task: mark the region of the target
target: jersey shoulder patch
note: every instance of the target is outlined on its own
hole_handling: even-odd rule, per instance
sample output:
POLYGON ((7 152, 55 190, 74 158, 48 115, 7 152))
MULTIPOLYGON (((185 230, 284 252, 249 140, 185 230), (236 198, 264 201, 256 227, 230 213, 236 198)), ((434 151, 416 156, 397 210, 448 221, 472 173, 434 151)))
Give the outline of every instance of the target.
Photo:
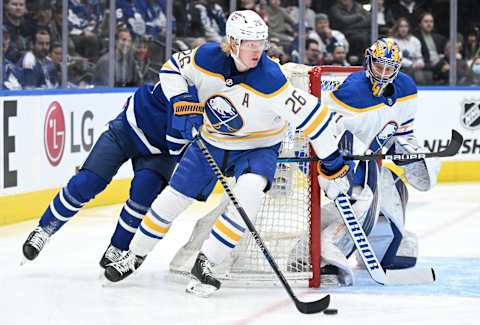
POLYGON ((394 82, 395 90, 397 94, 397 98, 401 98, 413 95, 417 93, 417 87, 415 81, 408 75, 402 72, 399 72, 394 82))
POLYGON ((382 103, 382 100, 378 97, 373 96, 370 86, 370 82, 366 77, 364 71, 359 71, 350 74, 344 81, 339 88, 334 91, 330 95, 334 101, 341 106, 348 109, 356 109, 361 110, 370 108, 382 103))
POLYGON ((249 72, 245 82, 246 85, 252 88, 256 91, 264 95, 272 95, 287 86, 287 79, 284 74, 280 67, 277 63, 272 60, 264 53, 262 56, 258 66, 254 69, 249 72))
POLYGON ((206 73, 217 74, 222 77, 225 67, 227 57, 221 48, 219 44, 215 43, 206 43, 197 48, 194 55, 194 64, 206 73))

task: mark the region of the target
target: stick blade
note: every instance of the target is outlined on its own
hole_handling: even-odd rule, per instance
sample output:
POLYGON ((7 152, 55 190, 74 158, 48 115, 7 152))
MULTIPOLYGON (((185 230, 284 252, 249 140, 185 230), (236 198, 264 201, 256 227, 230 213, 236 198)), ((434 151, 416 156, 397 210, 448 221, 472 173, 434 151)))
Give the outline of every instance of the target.
POLYGON ((326 295, 326 296, 320 299, 320 300, 309 302, 302 302, 298 300, 294 300, 297 308, 301 313, 308 314, 320 313, 321 312, 328 308, 330 303, 330 295, 326 295))
POLYGON ((395 270, 387 270, 387 280, 389 285, 413 285, 428 284, 432 283, 436 281, 436 277, 434 269, 429 267, 425 268, 416 267, 412 268, 395 270))

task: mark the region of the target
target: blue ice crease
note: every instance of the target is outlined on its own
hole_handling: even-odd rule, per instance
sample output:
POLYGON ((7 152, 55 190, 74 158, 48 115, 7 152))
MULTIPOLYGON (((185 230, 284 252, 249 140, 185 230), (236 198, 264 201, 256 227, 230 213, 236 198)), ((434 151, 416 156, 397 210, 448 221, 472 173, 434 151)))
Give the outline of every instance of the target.
POLYGON ((355 286, 349 287, 327 288, 332 292, 385 294, 428 295, 446 295, 470 297, 480 297, 480 258, 439 258, 423 258, 417 262, 417 267, 433 267, 436 274, 436 280, 433 284, 413 285, 383 286, 375 283, 370 277, 366 270, 355 270, 356 281, 355 286))

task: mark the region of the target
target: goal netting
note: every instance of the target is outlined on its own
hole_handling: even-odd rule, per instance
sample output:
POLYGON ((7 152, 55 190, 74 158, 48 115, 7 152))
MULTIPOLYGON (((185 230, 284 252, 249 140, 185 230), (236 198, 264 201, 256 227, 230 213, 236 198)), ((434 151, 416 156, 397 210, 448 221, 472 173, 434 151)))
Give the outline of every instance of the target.
MULTIPOLYGON (((318 184, 315 163, 278 163, 272 188, 267 194, 259 213, 254 221, 256 228, 279 267, 291 285, 316 287, 320 286, 320 190, 318 184)), ((246 234, 239 244, 222 264, 215 266, 214 274, 227 286, 270 286, 281 285, 256 243, 250 234, 246 234)), ((317 97, 324 96, 338 87, 351 72, 358 71, 360 67, 346 67, 324 66, 313 67, 290 63, 281 67, 292 85, 310 92, 317 97)), ((224 197, 222 203, 197 221, 189 241, 177 252, 170 264, 170 272, 178 278, 187 277, 203 241, 208 237, 211 227, 228 202, 224 197)), ((280 157, 310 157, 311 151, 308 142, 301 133, 291 130, 286 138, 282 143, 280 157)))

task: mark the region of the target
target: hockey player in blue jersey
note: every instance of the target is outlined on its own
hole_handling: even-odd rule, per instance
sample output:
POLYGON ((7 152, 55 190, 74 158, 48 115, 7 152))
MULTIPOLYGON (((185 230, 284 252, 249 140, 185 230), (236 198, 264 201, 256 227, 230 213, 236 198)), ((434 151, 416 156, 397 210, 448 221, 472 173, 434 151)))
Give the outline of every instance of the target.
MULTIPOLYGON (((131 184, 129 200, 123 205, 111 242, 100 261, 102 267, 119 259, 128 246, 144 215, 155 198, 167 185, 177 160, 176 156, 182 153, 189 141, 183 138, 179 132, 171 127, 171 111, 161 87, 158 83, 155 87, 146 85, 140 87, 127 100, 122 112, 108 124, 108 130, 102 133, 80 169, 59 192, 51 202, 43 214, 38 225, 29 235, 23 246, 23 253, 26 259, 31 260, 35 259, 43 248, 46 242, 88 202, 104 189, 125 162, 131 159, 134 175, 131 184)), ((196 96, 192 90, 192 99, 196 96)))
MULTIPOLYGON (((342 84, 325 98, 325 102, 336 115, 336 128, 338 137, 347 134, 354 147, 358 143, 356 154, 363 154, 365 149, 375 153, 384 147, 395 153, 415 153, 428 151, 419 145, 414 134, 414 123, 417 106, 417 88, 415 82, 407 75, 400 72, 401 60, 401 52, 397 43, 391 38, 381 38, 366 50, 364 70, 350 74, 342 84)), ((349 193, 355 200, 353 206, 380 262, 384 269, 392 269, 413 267, 416 262, 416 255, 418 250, 416 236, 412 233, 405 230, 405 216, 408 192, 403 180, 389 169, 372 163, 360 163, 355 172, 349 193)), ((347 259, 354 250, 353 244, 337 210, 332 203, 322 208, 322 265, 334 265, 325 271, 335 271, 342 283, 349 284, 353 283, 353 273, 347 259)), ((421 159, 417 160, 396 162, 403 171, 405 177, 414 188, 421 191, 427 191, 435 185, 440 166, 438 159, 421 159)), ((335 198, 339 191, 323 178, 319 178, 319 183, 329 198, 335 198)))
MULTIPOLYGON (((320 169, 335 187, 348 188, 348 174, 353 165, 343 161, 332 133, 332 114, 317 98, 302 90, 294 88, 287 80, 277 63, 268 58, 264 51, 267 45, 268 29, 264 21, 253 11, 246 10, 232 13, 227 20, 226 29, 227 37, 221 45, 208 43, 192 51, 186 51, 174 54, 164 65, 160 73, 160 82, 176 116, 173 124, 187 137, 192 137, 192 125, 198 126, 200 135, 225 175, 236 177, 235 194, 250 218, 254 219, 263 200, 264 193, 270 189, 274 176, 280 144, 288 131, 289 122, 305 133, 317 154, 323 161, 320 169), (183 95, 190 83, 196 87, 200 102, 192 102, 183 95)), ((119 281, 136 270, 137 260, 142 259, 168 231, 173 220, 195 200, 205 200, 211 192, 217 179, 198 147, 195 143, 188 148, 172 177, 170 184, 155 200, 142 222, 130 245, 130 251, 119 262, 110 264, 105 270, 105 276, 111 281, 119 281)), ((186 290, 201 295, 218 290, 220 283, 210 272, 211 264, 220 263, 239 242, 246 230, 246 226, 233 206, 229 205, 226 210, 217 220, 209 238, 205 242, 192 270, 193 281, 186 290)))

